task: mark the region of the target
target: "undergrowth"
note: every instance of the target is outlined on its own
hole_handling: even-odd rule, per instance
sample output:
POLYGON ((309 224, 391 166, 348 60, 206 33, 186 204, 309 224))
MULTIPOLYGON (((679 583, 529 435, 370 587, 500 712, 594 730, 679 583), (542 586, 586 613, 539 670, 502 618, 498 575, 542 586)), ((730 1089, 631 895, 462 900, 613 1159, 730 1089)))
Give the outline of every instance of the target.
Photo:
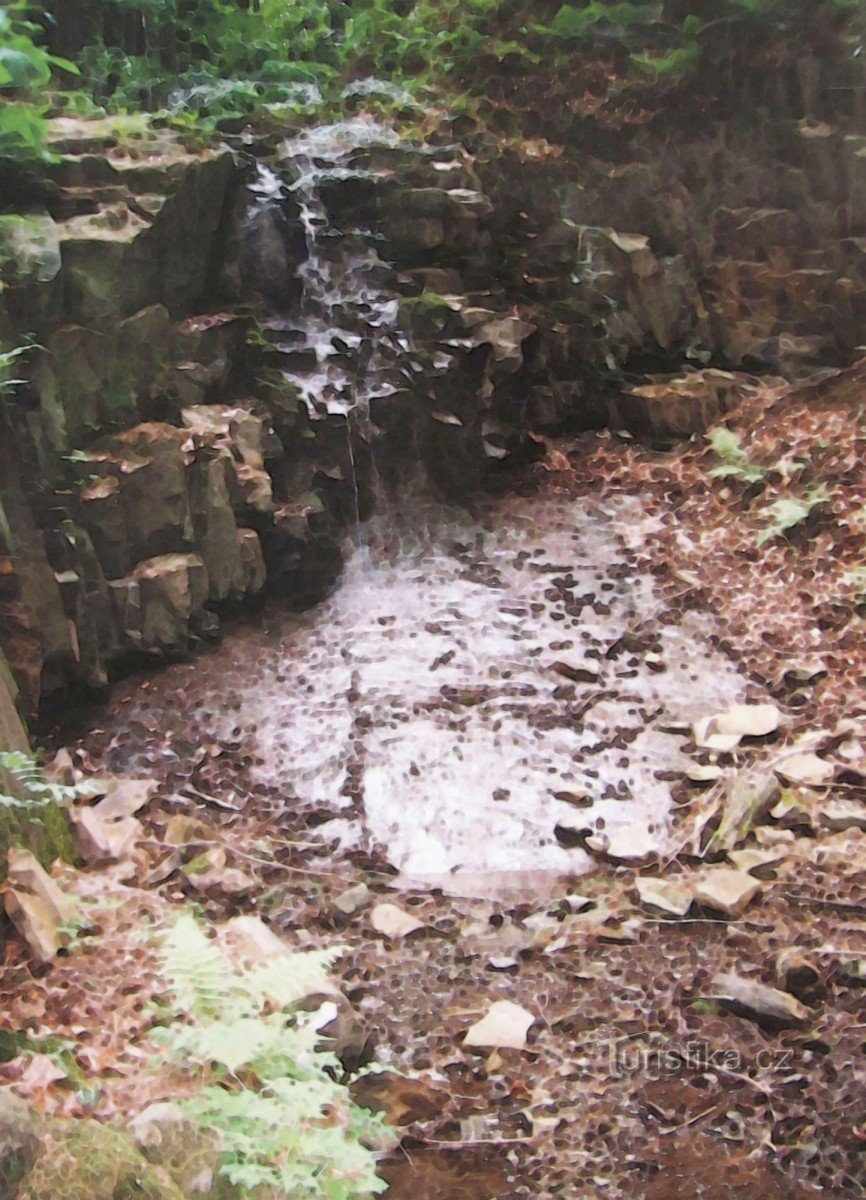
POLYGON ((49 98, 71 114, 85 115, 95 109, 163 111, 213 128, 245 114, 266 110, 297 116, 336 111, 359 99, 354 84, 375 82, 380 92, 366 94, 365 101, 394 111, 441 97, 454 106, 486 96, 488 79, 572 69, 576 55, 616 62, 617 86, 648 89, 694 78, 719 55, 720 38, 726 57, 748 59, 760 45, 789 45, 793 57, 818 34, 849 45, 849 54, 863 52, 858 28, 847 28, 847 19, 861 11, 862 0, 702 0, 686 6, 679 0, 634 3, 625 0, 355 0, 97 0, 17 0, 0 6, 0 157, 44 156, 44 118, 49 98), (75 62, 53 56, 46 47, 68 42, 75 62))
POLYGON ((386 1185, 375 1173, 375 1155, 364 1143, 383 1134, 379 1120, 351 1102, 347 1087, 336 1081, 340 1066, 335 1056, 322 1048, 318 1014, 298 1013, 293 1008, 306 996, 331 990, 326 971, 342 951, 338 948, 281 955, 249 969, 234 965, 191 914, 184 914, 164 937, 161 960, 178 1018, 161 1031, 161 1039, 175 1060, 204 1084, 185 1106, 194 1119, 217 1134, 221 1148, 219 1171, 247 1197, 268 1194, 302 1200, 344 1200, 383 1191, 386 1185))
POLYGON ((78 795, 78 790, 73 786, 68 786, 45 779, 42 769, 35 756, 19 751, 0 751, 0 808, 24 810, 35 821, 39 820, 41 810, 74 802, 78 795), (3 786, 4 776, 14 784, 14 793, 3 786))
MULTIPOLYGON (((723 425, 713 430, 708 437, 711 449, 721 461, 707 472, 711 477, 737 481, 751 488, 762 487, 773 476, 788 485, 806 470, 807 464, 802 460, 783 457, 767 465, 757 463, 745 452, 738 434, 723 425)), ((819 510, 825 507, 833 498, 826 483, 804 484, 801 479, 798 487, 766 504, 759 506, 757 516, 763 527, 757 534, 757 546, 789 535, 792 531, 805 524, 819 510)))

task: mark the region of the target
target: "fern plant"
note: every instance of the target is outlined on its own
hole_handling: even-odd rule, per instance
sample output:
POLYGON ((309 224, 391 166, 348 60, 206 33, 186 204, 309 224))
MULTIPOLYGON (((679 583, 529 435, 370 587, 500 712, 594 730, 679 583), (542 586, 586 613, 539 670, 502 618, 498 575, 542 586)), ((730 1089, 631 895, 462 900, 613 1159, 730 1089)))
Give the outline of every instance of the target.
MULTIPOLYGON (((18 387, 27 381, 15 377, 16 371, 15 363, 18 359, 29 352, 34 347, 28 346, 21 346, 6 350, 0 350, 0 398, 13 395, 18 387)), ((0 266, 4 265, 0 260, 0 266)))
POLYGON ((18 751, 1 751, 0 756, 0 785, 4 775, 16 785, 16 795, 6 791, 0 786, 0 807, 25 810, 33 815, 34 820, 39 820, 39 810, 74 802, 78 793, 75 787, 47 781, 37 760, 33 755, 18 751))
POLYGON ((196 1096, 184 1103, 193 1118, 218 1135, 221 1149, 219 1172, 248 1194, 284 1196, 299 1200, 342 1200, 383 1191, 387 1185, 375 1174, 375 1155, 363 1142, 383 1134, 378 1118, 352 1104, 347 1088, 334 1080, 338 1064, 335 1056, 321 1049, 318 1014, 299 1014, 291 1010, 305 995, 332 990, 326 971, 342 951, 338 948, 279 956, 252 968, 238 968, 190 914, 182 915, 162 940, 162 967, 181 1018, 162 1031, 161 1038, 177 1062, 204 1075, 205 1085, 196 1096))

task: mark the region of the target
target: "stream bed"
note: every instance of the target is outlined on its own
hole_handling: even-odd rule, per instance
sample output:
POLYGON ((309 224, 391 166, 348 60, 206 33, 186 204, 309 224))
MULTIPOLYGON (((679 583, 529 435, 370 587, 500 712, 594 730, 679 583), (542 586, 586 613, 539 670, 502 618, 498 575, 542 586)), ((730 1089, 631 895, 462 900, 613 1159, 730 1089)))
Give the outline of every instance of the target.
POLYGON ((513 496, 470 511, 419 500, 364 527, 332 596, 301 615, 269 608, 257 620, 247 620, 193 662, 168 665, 142 687, 131 680, 118 685, 99 722, 111 769, 163 775, 189 754, 190 737, 238 746, 248 780, 278 797, 279 808, 311 812, 311 835, 335 852, 378 851, 407 883, 468 895, 486 895, 543 877, 581 873, 590 863, 580 838, 590 832, 613 854, 637 860, 666 846, 672 784, 690 764, 683 750, 688 723, 743 697, 743 682, 729 662, 711 646, 712 622, 704 613, 665 613, 648 575, 637 573, 629 546, 640 533, 640 505, 634 500, 595 502, 513 496))

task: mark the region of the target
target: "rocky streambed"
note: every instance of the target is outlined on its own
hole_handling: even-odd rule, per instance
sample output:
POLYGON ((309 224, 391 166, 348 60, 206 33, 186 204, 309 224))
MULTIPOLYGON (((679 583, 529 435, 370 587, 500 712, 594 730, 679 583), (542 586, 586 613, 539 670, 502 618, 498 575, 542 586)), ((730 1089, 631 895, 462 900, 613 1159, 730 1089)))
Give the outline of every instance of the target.
POLYGON ((37 1039, 0 1070, 37 1108, 93 1126, 183 1093, 183 1084, 150 1062, 158 963, 131 931, 164 924, 191 899, 215 922, 257 916, 294 947, 343 942, 333 1040, 349 1077, 375 1053, 382 1070, 364 1098, 385 1107, 403 1132, 381 1167, 397 1195, 637 1197, 859 1195, 864 855, 862 685, 862 370, 833 371, 854 352, 862 321, 862 138, 801 113, 772 111, 714 143, 695 129, 668 153, 649 133, 603 134, 591 156, 532 137, 507 146, 479 131, 404 138, 364 116, 318 130, 243 134, 242 154, 187 148, 165 130, 124 148, 103 122, 56 122, 53 180, 31 210, 4 222, 3 336, 38 335, 28 384, 4 411, 0 453, 0 637, 23 701, 57 750, 56 776, 83 785, 74 814, 77 860, 97 869, 68 883, 88 909, 76 948, 33 973, 12 939, 2 986, 12 1020, 37 1039), (75 1066, 59 1076, 35 1050, 43 1027, 70 1041, 75 1066), (674 444, 725 418, 727 442, 674 444), (99 778, 140 780, 102 808, 99 778))
POLYGON ((392 520, 368 524, 336 591, 300 617, 268 606, 199 657, 119 682, 107 703, 60 737, 85 777, 125 771, 157 784, 120 863, 82 885, 101 933, 83 938, 100 999, 82 989, 74 953, 37 992, 47 1020, 72 1033, 71 994, 87 1008, 114 1007, 116 1024, 89 1037, 87 1057, 104 1062, 98 1099, 65 1099, 54 1083, 23 1082, 28 1095, 80 1117, 128 1112, 172 1091, 165 1074, 143 1071, 139 1047, 150 1038, 150 965, 131 987, 128 928, 192 899, 219 925, 238 914, 257 914, 296 947, 339 941, 349 947, 336 972, 347 1004, 332 1033, 349 1073, 375 1055, 376 1077, 356 1085, 364 1102, 383 1106, 400 1128, 400 1146, 380 1164, 395 1196, 518 1197, 604 1190, 626 1198, 765 1196, 857 1195, 865 842, 859 772, 864 732, 856 704, 862 667, 857 608, 819 634, 828 547, 847 555, 842 529, 863 481, 845 377, 833 387, 784 396, 769 391, 733 417, 741 430, 760 419, 767 440, 749 451, 769 458, 795 413, 805 446, 816 422, 836 435, 821 468, 840 506, 797 547, 782 544, 750 559, 761 516, 746 492, 723 500, 707 472, 714 459, 698 448, 663 455, 595 434, 559 447, 515 496, 462 511, 415 493, 392 520), (740 701, 775 709, 777 727, 727 749, 702 746, 700 717, 740 701), (825 766, 820 782, 785 783, 785 762, 807 750, 825 766), (511 1024, 473 1042, 470 1032, 504 1002, 511 1024), (797 592, 797 601, 779 610, 774 578, 797 592), (853 699, 840 721, 840 694, 853 699))
POLYGON ((273 607, 192 662, 160 671, 145 690, 120 684, 113 694, 109 718, 99 717, 100 739, 111 738, 105 764, 118 773, 183 772, 188 768, 189 745, 230 744, 248 767, 246 777, 315 828, 314 840, 347 851, 379 856, 407 880, 466 894, 486 894, 585 870, 588 859, 581 837, 636 863, 666 852, 672 785, 690 764, 681 747, 691 723, 757 691, 712 644, 718 637, 710 614, 670 612, 648 573, 635 569, 634 546, 641 541, 641 504, 623 499, 607 505, 552 498, 512 498, 466 510, 407 496, 399 513, 383 514, 361 530, 333 595, 303 615, 286 615, 273 607))

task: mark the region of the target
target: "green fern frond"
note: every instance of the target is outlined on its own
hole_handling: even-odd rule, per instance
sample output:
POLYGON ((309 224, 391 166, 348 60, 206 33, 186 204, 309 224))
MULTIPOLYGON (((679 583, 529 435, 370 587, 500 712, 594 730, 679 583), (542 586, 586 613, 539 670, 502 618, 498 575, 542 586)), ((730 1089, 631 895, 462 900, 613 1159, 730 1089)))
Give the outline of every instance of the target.
POLYGON ((792 529, 806 521, 816 509, 828 503, 832 498, 826 485, 820 484, 811 488, 800 496, 781 497, 765 507, 760 514, 766 527, 758 534, 757 542, 758 546, 786 534, 792 529))
POLYGON ((0 776, 5 775, 16 785, 16 796, 0 792, 0 805, 11 808, 32 809, 45 808, 53 804, 60 805, 71 803, 77 798, 80 789, 45 780, 40 763, 34 755, 19 751, 0 751, 0 776))
POLYGON ((198 1018, 216 1018, 224 1014, 237 990, 237 978, 226 958, 191 915, 183 913, 164 936, 162 947, 162 962, 163 970, 182 1012, 198 1018))
POLYGON ((380 1120, 353 1104, 347 1088, 336 1080, 337 1058, 322 1048, 320 1028, 327 1013, 295 1013, 290 1010, 305 996, 334 991, 326 971, 343 951, 343 947, 287 954, 246 970, 235 966, 191 914, 184 914, 162 938, 163 969, 181 1018, 156 1034, 174 1060, 206 1080, 206 1086, 184 1106, 200 1124, 219 1133, 221 1149, 219 1172, 239 1189, 242 1200, 262 1193, 291 1196, 295 1200, 349 1200, 382 1192, 386 1184, 375 1173, 376 1157, 366 1144, 382 1144, 385 1134, 380 1120))
POLYGON ((275 958, 257 965, 244 974, 241 979, 242 986, 259 1008, 268 1003, 275 1007, 286 1009, 295 1005, 306 997, 334 992, 334 986, 327 973, 344 951, 344 947, 333 947, 320 950, 300 952, 275 958))

